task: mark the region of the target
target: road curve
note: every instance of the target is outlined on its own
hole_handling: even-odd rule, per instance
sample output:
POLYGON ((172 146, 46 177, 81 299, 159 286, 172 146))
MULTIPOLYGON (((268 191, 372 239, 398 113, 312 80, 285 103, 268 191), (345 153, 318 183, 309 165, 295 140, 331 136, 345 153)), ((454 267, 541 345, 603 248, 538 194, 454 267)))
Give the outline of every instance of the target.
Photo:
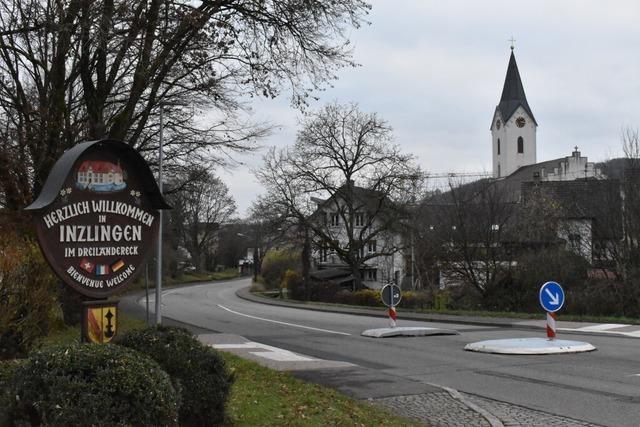
POLYGON ((610 336, 572 335, 571 339, 590 342, 599 349, 593 353, 540 356, 509 356, 466 352, 462 349, 468 343, 490 339, 540 337, 540 332, 510 328, 403 321, 399 312, 399 323, 404 326, 423 326, 456 329, 461 335, 409 338, 372 339, 359 336, 364 329, 388 326, 385 318, 321 312, 261 304, 241 299, 236 296, 236 291, 251 284, 248 279, 172 288, 163 292, 163 316, 211 331, 241 335, 253 341, 317 358, 347 362, 367 368, 394 379, 394 394, 410 394, 417 384, 435 383, 471 394, 590 423, 609 426, 638 426, 640 417, 640 340, 610 336))

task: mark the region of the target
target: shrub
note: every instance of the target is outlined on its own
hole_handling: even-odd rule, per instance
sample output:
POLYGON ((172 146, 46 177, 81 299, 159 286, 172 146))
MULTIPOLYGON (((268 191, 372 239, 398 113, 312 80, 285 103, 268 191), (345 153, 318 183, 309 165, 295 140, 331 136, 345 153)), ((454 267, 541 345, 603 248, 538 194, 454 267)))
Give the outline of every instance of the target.
POLYGON ((339 303, 345 304, 365 306, 381 306, 382 304, 381 298, 379 290, 363 289, 355 292, 352 292, 344 290, 337 293, 336 296, 335 301, 339 303))
POLYGON ((14 360, 0 361, 0 426, 7 426, 11 425, 12 419, 11 409, 15 400, 15 397, 11 385, 13 384, 14 380, 15 371, 19 365, 23 361, 15 358, 14 360))
POLYGON ((426 292, 412 291, 406 291, 402 293, 402 298, 399 305, 401 308, 414 309, 420 309, 431 308, 432 306, 431 298, 429 296, 426 292))
POLYGON ((309 288, 309 298, 311 301, 328 302, 335 302, 336 298, 336 294, 341 290, 341 286, 333 282, 312 282, 309 288))
POLYGON ((179 401, 179 395, 172 385, 169 377, 156 362, 137 352, 116 345, 78 344, 70 347, 54 347, 34 353, 22 364, 16 368, 10 388, 16 399, 9 409, 10 415, 17 423, 24 422, 34 425, 66 426, 70 425, 97 426, 125 425, 148 426, 176 426, 179 401))
POLYGON ((36 340, 45 335, 55 326, 59 309, 56 297, 56 285, 57 281, 43 258, 37 245, 31 241, 17 236, 14 232, 8 231, 1 236, 0 243, 0 359, 7 359, 25 356, 33 346, 36 340))
POLYGON ((306 298, 306 290, 304 285, 302 276, 297 272, 290 269, 285 272, 284 278, 282 283, 282 287, 287 289, 291 298, 295 299, 302 300, 306 298))
POLYGON ((163 326, 131 331, 123 335, 117 340, 118 344, 134 349, 146 354, 158 362, 161 366, 181 388, 183 399, 179 414, 180 425, 201 426, 221 425, 225 421, 224 408, 232 381, 223 360, 215 350, 202 344, 187 329, 163 326))
POLYGON ((299 254, 293 251, 285 250, 272 250, 267 252, 263 259, 260 272, 264 279, 266 290, 272 290, 280 288, 282 282, 285 274, 289 270, 300 271, 300 258, 299 254))

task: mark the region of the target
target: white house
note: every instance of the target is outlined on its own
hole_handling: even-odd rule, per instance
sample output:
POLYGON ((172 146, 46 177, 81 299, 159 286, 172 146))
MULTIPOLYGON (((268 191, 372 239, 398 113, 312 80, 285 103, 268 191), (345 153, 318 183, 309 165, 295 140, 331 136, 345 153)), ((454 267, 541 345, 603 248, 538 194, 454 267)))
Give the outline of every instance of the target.
POLYGON ((312 216, 313 226, 316 230, 312 252, 312 269, 318 272, 324 270, 324 274, 316 274, 317 277, 339 277, 338 281, 342 283, 353 281, 353 277, 349 271, 351 267, 344 261, 346 257, 352 256, 360 265, 359 271, 365 287, 377 289, 392 281, 399 283, 404 279, 405 258, 400 230, 402 220, 387 198, 378 192, 352 185, 353 202, 348 205, 340 195, 340 190, 330 199, 313 199, 318 208, 312 216), (336 270, 335 275, 326 270, 336 270))

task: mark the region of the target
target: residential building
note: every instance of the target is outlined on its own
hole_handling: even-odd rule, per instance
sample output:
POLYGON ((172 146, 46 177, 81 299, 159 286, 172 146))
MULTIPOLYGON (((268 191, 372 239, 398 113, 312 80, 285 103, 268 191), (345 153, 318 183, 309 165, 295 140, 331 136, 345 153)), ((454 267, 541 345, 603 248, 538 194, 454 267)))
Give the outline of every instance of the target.
POLYGON ((357 186, 351 182, 338 189, 329 199, 313 199, 318 207, 311 217, 313 240, 311 277, 317 280, 332 280, 353 288, 357 287, 355 274, 358 273, 365 287, 377 289, 390 282, 400 283, 405 277, 403 242, 401 235, 403 213, 382 193, 357 186))

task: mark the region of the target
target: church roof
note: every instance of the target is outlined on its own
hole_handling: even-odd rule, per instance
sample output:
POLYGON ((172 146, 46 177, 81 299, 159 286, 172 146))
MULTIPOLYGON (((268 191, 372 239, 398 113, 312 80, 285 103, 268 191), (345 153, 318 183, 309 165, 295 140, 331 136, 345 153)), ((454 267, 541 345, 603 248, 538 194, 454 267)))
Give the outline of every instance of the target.
POLYGON ((508 121, 520 105, 523 108, 537 126, 537 123, 533 114, 528 104, 514 54, 512 49, 500 102, 497 107, 497 111, 499 111, 502 117, 503 121, 508 121))

